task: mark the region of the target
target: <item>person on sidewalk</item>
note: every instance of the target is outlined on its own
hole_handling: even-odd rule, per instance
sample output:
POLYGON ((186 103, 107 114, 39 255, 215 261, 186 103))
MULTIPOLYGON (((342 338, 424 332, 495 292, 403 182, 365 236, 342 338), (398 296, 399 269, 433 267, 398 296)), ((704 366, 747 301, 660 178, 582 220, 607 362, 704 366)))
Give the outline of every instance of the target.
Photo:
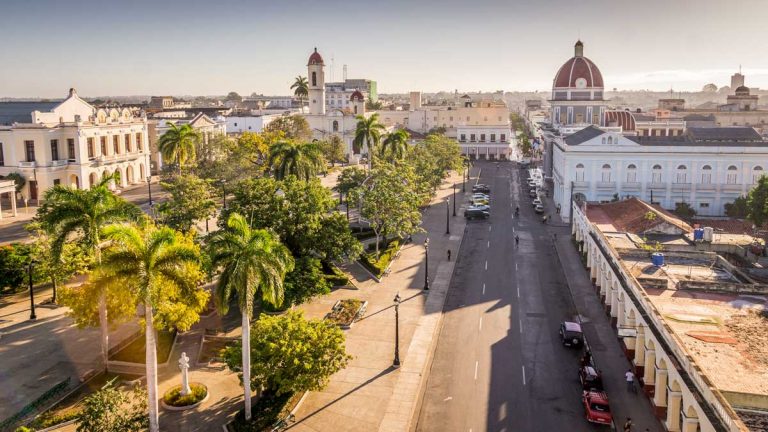
POLYGON ((625 374, 625 377, 627 385, 627 389, 629 392, 636 393, 635 379, 635 375, 629 368, 625 374))
POLYGON ((632 421, 630 417, 627 417, 627 419, 623 427, 624 432, 631 432, 632 425, 633 425, 632 421))
POLYGON ((447 260, 450 261, 451 261, 451 251, 449 248, 447 251, 447 260))
POLYGON ((519 242, 519 237, 516 233, 515 238, 515 245, 518 246, 519 242))

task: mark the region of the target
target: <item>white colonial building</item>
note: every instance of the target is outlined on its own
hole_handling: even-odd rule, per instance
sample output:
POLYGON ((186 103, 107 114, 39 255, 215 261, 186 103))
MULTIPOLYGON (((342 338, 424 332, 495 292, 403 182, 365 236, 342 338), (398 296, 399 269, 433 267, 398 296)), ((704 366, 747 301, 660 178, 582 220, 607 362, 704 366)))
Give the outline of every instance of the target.
POLYGON ((768 168, 768 143, 754 129, 746 127, 711 128, 688 128, 684 135, 665 137, 626 136, 619 132, 607 131, 594 126, 589 126, 576 133, 551 140, 553 156, 552 175, 554 200, 561 207, 563 218, 568 219, 572 201, 606 202, 615 198, 636 197, 646 201, 657 203, 667 209, 674 209, 677 203, 687 203, 701 216, 716 216, 724 214, 724 205, 747 193, 768 168))
POLYGON ((113 187, 118 188, 145 181, 149 159, 146 117, 136 117, 127 109, 97 109, 79 97, 74 89, 70 89, 68 98, 46 111, 33 111, 28 121, 15 120, 7 126, 0 126, 0 177, 19 172, 27 181, 21 193, 24 198, 36 202, 49 187, 59 184, 80 188, 89 187, 103 177, 115 173, 119 173, 119 181, 113 187))
POLYGON ((209 140, 217 136, 227 134, 227 127, 228 121, 222 116, 212 118, 201 112, 199 112, 192 117, 180 118, 171 117, 166 119, 161 113, 153 117, 148 123, 148 132, 151 152, 150 161, 150 167, 153 174, 164 165, 163 159, 157 147, 157 143, 161 136, 170 129, 171 124, 176 125, 178 127, 187 124, 199 133, 202 141, 207 144, 209 140))

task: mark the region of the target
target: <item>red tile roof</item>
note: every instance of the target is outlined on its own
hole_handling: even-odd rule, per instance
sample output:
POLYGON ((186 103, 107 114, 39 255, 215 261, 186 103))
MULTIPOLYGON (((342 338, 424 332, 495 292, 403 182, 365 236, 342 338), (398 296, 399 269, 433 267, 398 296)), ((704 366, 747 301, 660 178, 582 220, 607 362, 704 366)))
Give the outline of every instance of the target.
POLYGON ((651 205, 639 199, 633 197, 624 200, 602 204, 587 204, 587 215, 590 221, 600 224, 611 224, 616 231, 641 234, 663 223, 672 225, 687 233, 693 232, 693 228, 679 217, 656 205, 651 205), (645 216, 648 212, 656 213, 656 218, 652 221, 647 220, 645 216))

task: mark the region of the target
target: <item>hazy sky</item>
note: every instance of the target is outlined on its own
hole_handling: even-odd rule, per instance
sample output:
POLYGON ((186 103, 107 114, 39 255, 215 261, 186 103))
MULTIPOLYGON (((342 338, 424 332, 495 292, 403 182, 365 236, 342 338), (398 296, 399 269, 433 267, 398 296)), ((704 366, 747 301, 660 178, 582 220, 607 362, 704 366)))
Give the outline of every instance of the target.
POLYGON ((326 77, 330 79, 331 57, 335 58, 335 79, 341 79, 343 63, 348 65, 348 77, 377 79, 379 92, 458 90, 548 90, 559 66, 573 54, 573 44, 580 35, 585 44, 585 54, 601 68, 607 88, 698 90, 709 81, 724 86, 741 63, 749 86, 768 88, 768 58, 764 49, 768 40, 768 1, 758 0, 429 0, 344 1, 340 0, 122 0, 1 0, 0 5, 0 97, 64 97, 69 87, 76 87, 81 95, 182 94, 223 94, 233 90, 241 93, 288 94, 293 77, 306 74, 306 60, 316 45, 326 61, 326 77))

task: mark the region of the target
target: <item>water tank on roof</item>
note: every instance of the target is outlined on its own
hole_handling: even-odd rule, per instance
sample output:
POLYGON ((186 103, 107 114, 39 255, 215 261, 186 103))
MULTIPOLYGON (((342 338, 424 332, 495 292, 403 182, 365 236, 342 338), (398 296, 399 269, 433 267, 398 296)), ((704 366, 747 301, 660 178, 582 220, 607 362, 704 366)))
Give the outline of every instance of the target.
POLYGON ((656 252, 651 255, 653 265, 659 267, 663 266, 664 262, 664 255, 661 253, 656 252))
POLYGON ((704 229, 702 228, 698 228, 694 229, 694 241, 699 241, 703 240, 704 236, 704 229))
POLYGON ((703 240, 707 242, 712 242, 713 240, 713 235, 714 231, 712 227, 704 227, 703 230, 703 240))

